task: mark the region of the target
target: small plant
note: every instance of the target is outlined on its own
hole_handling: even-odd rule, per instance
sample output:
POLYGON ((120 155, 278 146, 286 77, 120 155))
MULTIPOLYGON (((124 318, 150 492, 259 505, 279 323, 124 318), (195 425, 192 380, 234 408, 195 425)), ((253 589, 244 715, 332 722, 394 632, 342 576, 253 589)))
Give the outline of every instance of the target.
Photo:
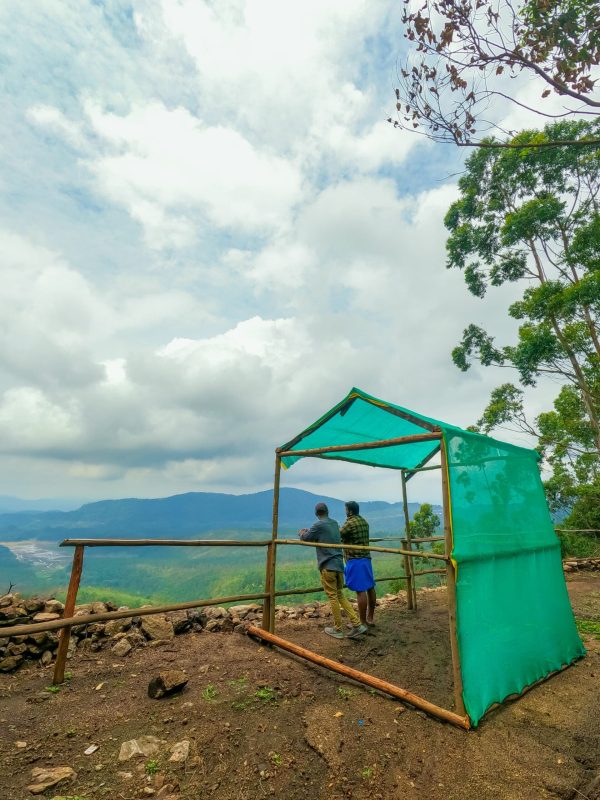
POLYGON ((597 622, 590 620, 580 618, 576 618, 576 621, 579 632, 589 634, 593 636, 598 639, 600 639, 600 622, 597 622))
POLYGON ((159 770, 159 763, 157 759, 150 759, 145 765, 145 771, 147 775, 152 776, 156 774, 159 770))
POLYGON ((71 681, 73 677, 73 673, 71 671, 67 671, 66 673, 65 671, 64 677, 65 681, 71 681))
POLYGON ((56 694, 60 692, 60 688, 62 688, 58 685, 53 685, 45 687, 45 690, 53 694, 56 694))
POLYGON ((239 700, 232 702, 231 707, 233 710, 240 711, 244 711, 249 708, 251 704, 251 700, 245 699, 247 700, 239 700))
POLYGON ((264 703, 273 702, 277 702, 277 691, 269 687, 261 687, 254 693, 254 697, 258 700, 264 703))
POLYGON ((340 686, 338 689, 338 694, 340 698, 344 700, 348 700, 355 695, 355 692, 349 689, 340 686))
POLYGON ((278 753, 273 751, 269 753, 270 759, 273 765, 277 767, 278 767, 282 766, 283 762, 282 756, 278 753))
POLYGON ((202 698, 208 701, 212 701, 217 697, 218 693, 216 687, 212 684, 208 684, 203 690, 201 694, 202 698))
POLYGON ((361 778, 364 780, 368 780, 372 779, 373 775, 373 768, 367 766, 362 769, 360 775, 361 773, 361 778))
POLYGON ((76 736, 78 731, 74 728, 70 728, 66 730, 65 734, 68 738, 72 738, 76 736))

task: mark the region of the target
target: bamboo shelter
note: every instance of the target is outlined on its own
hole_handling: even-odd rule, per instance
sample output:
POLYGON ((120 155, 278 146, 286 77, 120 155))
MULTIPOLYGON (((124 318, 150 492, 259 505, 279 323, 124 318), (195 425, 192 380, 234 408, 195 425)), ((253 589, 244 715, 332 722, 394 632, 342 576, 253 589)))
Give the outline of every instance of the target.
MULTIPOLYGON (((403 549, 379 548, 404 555, 408 606, 416 609, 414 558, 432 557, 444 560, 447 585, 449 628, 454 684, 454 710, 427 710, 464 727, 475 727, 488 709, 527 690, 585 654, 570 606, 561 563, 560 547, 544 496, 536 452, 461 429, 375 398, 354 387, 341 402, 276 451, 272 538, 267 553, 263 630, 253 629, 253 634, 328 668, 346 674, 344 666, 291 644, 274 635, 276 553, 278 544, 300 544, 278 538, 278 509, 281 468, 289 469, 301 458, 312 457, 345 461, 400 471, 405 512, 407 508, 406 482, 420 471, 439 468, 441 473, 445 552, 444 556, 414 551, 407 523, 403 549), (427 465, 439 454, 440 465, 427 465)), ((402 688, 387 684, 383 690, 421 707, 433 705, 402 688)), ((355 678, 373 686, 374 677, 356 672, 355 678)))

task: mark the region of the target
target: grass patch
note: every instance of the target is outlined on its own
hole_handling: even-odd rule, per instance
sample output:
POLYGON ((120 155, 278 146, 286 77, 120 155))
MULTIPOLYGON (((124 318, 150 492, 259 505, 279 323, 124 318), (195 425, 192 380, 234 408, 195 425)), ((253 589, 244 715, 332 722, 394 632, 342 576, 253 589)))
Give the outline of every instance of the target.
POLYGON ((211 701, 215 700, 218 695, 218 692, 216 688, 213 684, 208 684, 201 693, 201 695, 204 700, 211 701))
POLYGON ((56 694, 60 692, 61 687, 58 685, 53 685, 45 687, 45 690, 49 692, 49 693, 56 694))
POLYGON ((580 633, 591 635, 595 638, 600 640, 600 622, 576 617, 576 621, 577 627, 580 633))
POLYGON ((348 700, 355 695, 355 691, 340 686, 337 691, 339 696, 342 700, 348 700))
POLYGON ((154 775, 158 772, 160 767, 158 759, 150 759, 145 766, 145 773, 150 776, 154 775))

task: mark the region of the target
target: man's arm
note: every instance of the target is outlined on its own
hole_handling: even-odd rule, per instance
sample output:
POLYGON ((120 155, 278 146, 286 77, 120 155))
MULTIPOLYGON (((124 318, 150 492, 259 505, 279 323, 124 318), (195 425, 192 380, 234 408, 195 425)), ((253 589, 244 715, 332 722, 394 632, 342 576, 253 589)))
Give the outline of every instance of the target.
POLYGON ((340 534, 342 542, 348 544, 353 544, 353 534, 352 536, 353 528, 352 520, 350 517, 340 528, 340 534))
POLYGON ((314 542, 318 541, 319 537, 319 529, 320 527, 318 521, 312 525, 310 529, 303 529, 299 531, 299 538, 304 541, 310 541, 314 542))

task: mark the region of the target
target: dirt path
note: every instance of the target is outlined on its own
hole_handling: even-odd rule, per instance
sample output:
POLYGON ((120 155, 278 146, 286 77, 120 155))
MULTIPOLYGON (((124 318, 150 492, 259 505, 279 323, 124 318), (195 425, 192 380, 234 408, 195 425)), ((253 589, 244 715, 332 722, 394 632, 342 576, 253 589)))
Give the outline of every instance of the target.
MULTIPOLYGON (((476 731, 465 733, 324 671, 236 634, 185 634, 164 645, 142 649, 119 661, 108 652, 77 656, 68 663, 73 679, 56 695, 44 690, 51 682, 51 670, 33 666, 0 678, 0 799, 26 800, 32 767, 70 766, 79 774, 72 784, 46 792, 46 797, 64 796, 87 800, 135 800, 142 797, 225 800, 252 800, 273 797, 289 800, 424 800, 531 800, 551 798, 599 800, 600 791, 590 787, 600 765, 600 641, 586 636, 587 658, 489 716, 476 731), (147 684, 159 668, 184 668, 190 677, 188 688, 175 699, 151 700, 146 695, 147 684), (121 742, 146 734, 164 740, 158 755, 122 763, 117 760, 121 742), (184 766, 169 763, 169 747, 184 739, 191 742, 191 754, 184 766), (83 751, 92 743, 100 748, 88 757, 83 751)), ((317 620, 280 623, 276 632, 305 646, 413 690, 442 705, 451 705, 451 678, 444 591, 420 593, 418 614, 411 614, 400 600, 379 614, 377 631, 360 642, 331 640, 321 634, 317 620)), ((600 576, 575 575, 568 584, 576 615, 600 621, 600 576)))

